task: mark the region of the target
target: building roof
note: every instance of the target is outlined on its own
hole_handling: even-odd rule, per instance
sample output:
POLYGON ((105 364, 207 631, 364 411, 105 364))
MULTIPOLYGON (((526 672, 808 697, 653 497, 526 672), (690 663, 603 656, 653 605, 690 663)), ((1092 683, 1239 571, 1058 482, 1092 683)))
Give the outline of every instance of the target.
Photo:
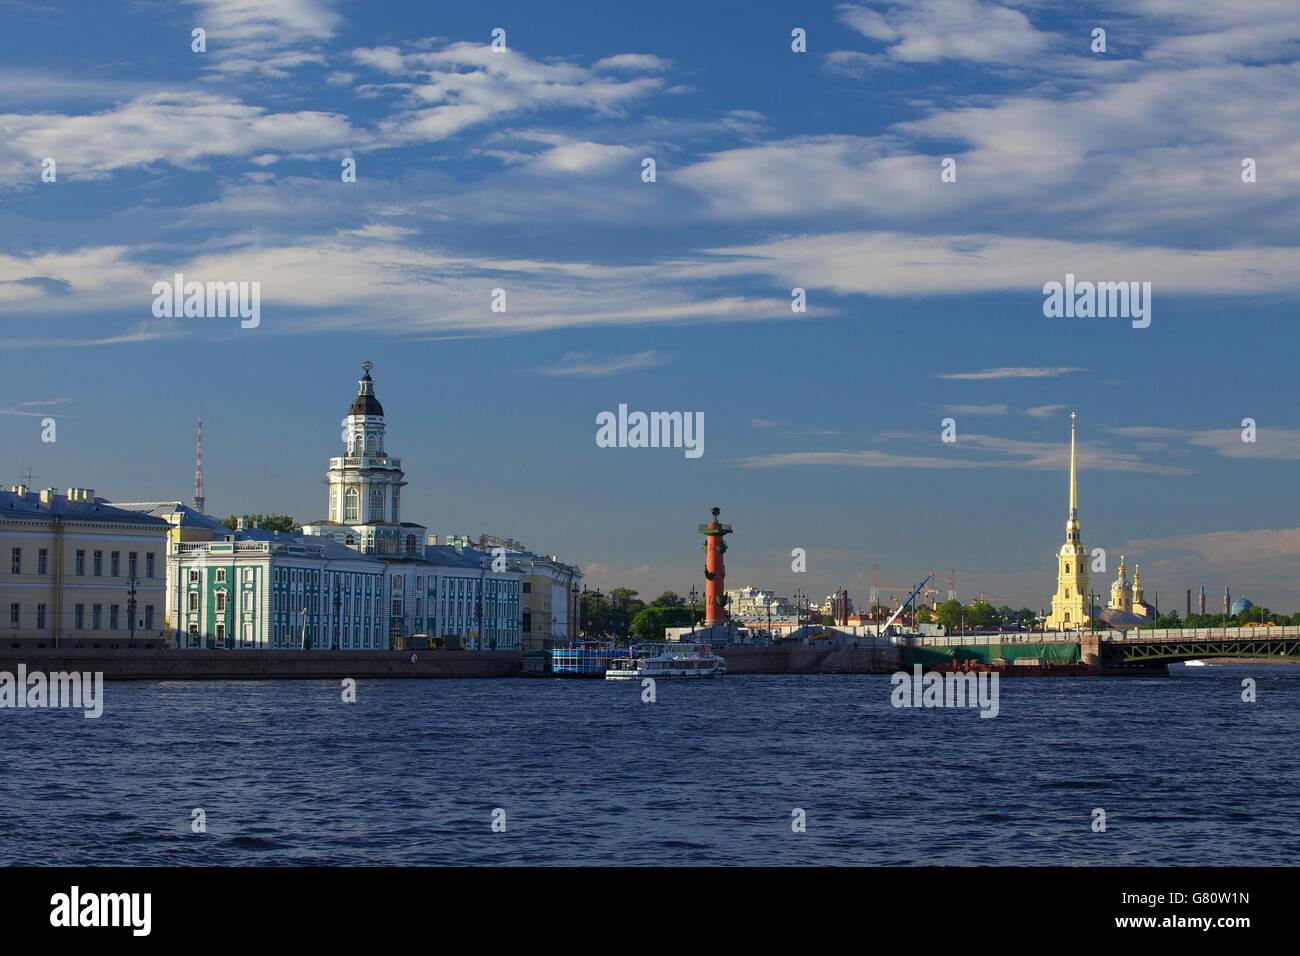
POLYGON ((198 511, 180 501, 164 501, 160 502, 112 502, 114 508, 137 512, 164 519, 173 515, 180 515, 180 526, 188 528, 198 527, 213 530, 225 530, 222 520, 198 511))
POLYGON ((373 393, 373 383, 369 370, 369 363, 365 363, 363 376, 359 383, 359 390, 349 409, 348 416, 377 416, 382 417, 384 413, 383 407, 373 393))
POLYGON ((161 518, 134 510, 124 509, 98 497, 83 501, 72 501, 64 495, 56 494, 51 497, 48 504, 42 504, 39 492, 28 492, 22 495, 0 489, 0 518, 25 518, 43 520, 56 516, 68 519, 155 526, 164 531, 171 526, 161 518))
MULTIPOLYGON (((1096 617, 1107 626, 1114 627, 1135 627, 1150 624, 1152 620, 1151 616, 1146 617, 1112 608, 1107 607, 1098 609, 1096 617)), ((1153 611, 1150 605, 1142 605, 1153 611)))

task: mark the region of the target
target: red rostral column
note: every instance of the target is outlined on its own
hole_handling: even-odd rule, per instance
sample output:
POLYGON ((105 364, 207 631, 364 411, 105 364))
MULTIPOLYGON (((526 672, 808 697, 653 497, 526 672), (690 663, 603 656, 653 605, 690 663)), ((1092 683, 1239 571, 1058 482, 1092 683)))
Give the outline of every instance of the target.
POLYGON ((713 519, 710 523, 699 526, 699 532, 705 536, 704 548, 706 553, 705 625, 722 624, 728 618, 725 603, 725 576, 724 555, 727 548, 724 536, 732 532, 732 527, 719 522, 720 508, 714 507, 710 510, 713 519))

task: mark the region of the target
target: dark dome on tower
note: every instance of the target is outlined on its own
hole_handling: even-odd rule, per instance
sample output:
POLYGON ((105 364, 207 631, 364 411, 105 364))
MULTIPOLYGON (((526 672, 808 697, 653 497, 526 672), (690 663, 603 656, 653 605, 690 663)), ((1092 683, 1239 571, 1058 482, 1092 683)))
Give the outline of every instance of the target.
POLYGON ((348 416, 377 416, 382 417, 384 413, 382 406, 374 394, 373 387, 373 382, 370 375, 371 363, 367 361, 362 364, 364 375, 359 381, 359 389, 356 397, 349 408, 348 416))

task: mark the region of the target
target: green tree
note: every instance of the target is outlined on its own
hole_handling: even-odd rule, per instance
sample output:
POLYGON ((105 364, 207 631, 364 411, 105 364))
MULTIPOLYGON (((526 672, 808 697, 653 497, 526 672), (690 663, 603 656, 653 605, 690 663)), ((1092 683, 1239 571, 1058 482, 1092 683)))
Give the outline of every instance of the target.
POLYGON ((629 633, 632 639, 638 642, 663 640, 665 633, 665 609, 653 606, 649 606, 639 611, 631 621, 629 633))
POLYGON ((967 607, 966 612, 967 629, 986 630, 996 628, 1001 618, 997 610, 987 602, 977 600, 967 607))
POLYGON ((939 604, 935 611, 935 621, 950 632, 958 630, 961 626, 964 613, 964 606, 957 599, 950 599, 939 604))
MULTIPOLYGON (((246 527, 252 528, 255 524, 258 529, 276 531, 294 534, 301 532, 301 527, 291 515, 279 514, 252 514, 243 516, 246 521, 246 527)), ((230 530, 236 530, 241 517, 233 515, 226 518, 222 523, 224 527, 230 530)))

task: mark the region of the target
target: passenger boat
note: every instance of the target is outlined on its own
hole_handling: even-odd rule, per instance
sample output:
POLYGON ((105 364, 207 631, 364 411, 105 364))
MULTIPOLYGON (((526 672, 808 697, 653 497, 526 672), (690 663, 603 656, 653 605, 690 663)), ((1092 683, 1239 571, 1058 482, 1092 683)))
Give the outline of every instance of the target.
POLYGON ((705 644, 665 643, 639 645, 633 648, 629 656, 613 660, 605 675, 607 680, 627 680, 710 677, 725 674, 725 660, 713 653, 711 647, 705 644))

